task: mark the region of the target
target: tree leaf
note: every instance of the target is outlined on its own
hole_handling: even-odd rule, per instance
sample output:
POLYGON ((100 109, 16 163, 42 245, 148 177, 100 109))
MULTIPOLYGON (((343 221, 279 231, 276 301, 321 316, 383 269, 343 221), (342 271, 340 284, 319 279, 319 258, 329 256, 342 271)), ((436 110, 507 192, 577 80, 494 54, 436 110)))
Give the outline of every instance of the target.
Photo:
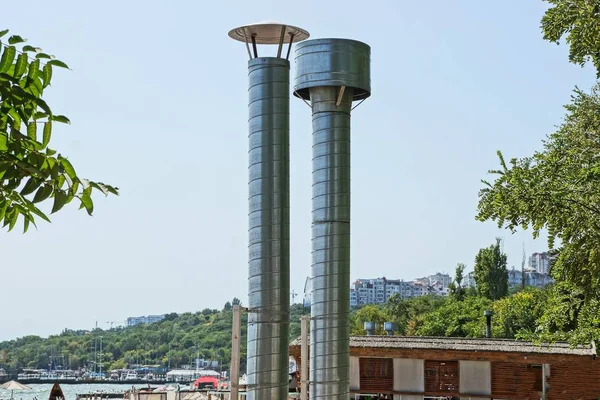
POLYGON ((11 218, 13 210, 13 208, 9 206, 6 210, 3 221, 3 227, 5 227, 9 225, 11 218))
POLYGON ((33 200, 33 203, 37 203, 45 200, 52 194, 53 190, 51 185, 45 185, 41 187, 40 187, 36 193, 33 200))
POLYGON ((49 117, 48 116, 48 114, 44 112, 42 112, 36 111, 33 115, 33 119, 37 121, 37 120, 41 119, 49 117))
POLYGON ((119 194, 119 189, 110 185, 105 184, 101 182, 96 183, 101 186, 104 189, 99 189, 101 190, 106 194, 110 193, 118 196, 119 194))
MULTIPOLYGON (((31 205, 31 209, 30 207, 31 212, 43 219, 47 222, 51 223, 51 220, 40 210, 32 204, 31 205)), ((35 226, 35 220, 34 222, 32 218, 32 223, 33 221, 35 226)))
POLYGON ((25 45, 24 47, 23 45, 22 51, 27 52, 37 52, 39 48, 36 48, 30 45, 25 45))
POLYGON ((37 179, 36 177, 31 177, 25 185, 21 191, 20 194, 24 196, 28 195, 32 193, 37 189, 38 189, 43 182, 41 179, 37 179))
POLYGON ((15 65, 15 69, 13 75, 13 77, 18 79, 26 72, 28 63, 28 59, 26 54, 22 53, 17 57, 17 61, 15 65))
POLYGON ((23 234, 27 232, 30 224, 30 216, 25 214, 24 217, 24 223, 23 234))
POLYGON ((70 180, 75 180, 77 177, 75 170, 71 163, 66 158, 60 157, 58 158, 60 163, 64 169, 65 173, 72 179, 70 180))
POLYGON ((80 198, 81 202, 81 207, 79 208, 85 208, 89 216, 90 215, 91 216, 93 212, 94 207, 93 202, 91 198, 90 193, 85 190, 84 190, 83 194, 80 198))
POLYGON ((8 138, 6 133, 4 132, 0 132, 0 152, 8 150, 8 138))
POLYGON ((52 113, 50 108, 46 102, 44 100, 40 99, 36 99, 36 102, 38 106, 48 114, 49 114, 51 118, 52 114, 52 113))
POLYGON ((71 123, 69 119, 66 116, 62 115, 53 115, 52 117, 51 115, 51 120, 58 122, 69 124, 71 123))
POLYGON ((66 203, 68 199, 68 197, 66 193, 65 192, 61 190, 57 190, 54 194, 54 201, 51 213, 53 214, 54 213, 59 211, 66 203))
POLYGON ((63 68, 69 69, 68 65, 63 62, 59 60, 50 60, 47 64, 63 68))
POLYGON ((7 29, 0 31, 0 38, 6 35, 9 31, 10 30, 7 29))
POLYGON ((96 189, 101 191, 104 195, 108 195, 109 194, 108 190, 104 184, 93 182, 89 182, 92 187, 96 189))
POLYGON ((31 85, 31 81, 32 81, 37 77, 39 72, 40 60, 38 59, 29 64, 28 77, 27 75, 28 82, 27 86, 31 85))
POLYGON ((4 220, 9 204, 8 200, 2 200, 4 201, 0 202, 0 221, 4 220))
POLYGON ((47 147, 49 143, 51 138, 52 127, 52 123, 49 121, 44 124, 43 133, 43 139, 42 143, 43 147, 47 147))
POLYGON ((52 76, 52 66, 47 64, 45 64, 43 68, 42 74, 42 78, 44 83, 43 86, 44 88, 50 85, 51 80, 52 76))
POLYGON ((42 52, 41 52, 37 54, 36 53, 36 58, 39 59, 52 59, 52 56, 42 52))
POLYGON ((12 45, 20 43, 26 42, 27 39, 23 39, 21 36, 17 35, 13 35, 8 39, 8 43, 12 45))
POLYGON ((9 233, 15 226, 18 220, 20 213, 17 208, 14 208, 12 213, 10 217, 9 230, 8 228, 9 233))
POLYGON ((4 51, 0 60, 0 72, 4 72, 8 71, 10 67, 11 67, 16 55, 16 48, 13 46, 9 46, 4 49, 4 51))
POLYGON ((34 122, 30 122, 27 127, 27 134, 29 138, 33 140, 37 140, 37 124, 34 122))

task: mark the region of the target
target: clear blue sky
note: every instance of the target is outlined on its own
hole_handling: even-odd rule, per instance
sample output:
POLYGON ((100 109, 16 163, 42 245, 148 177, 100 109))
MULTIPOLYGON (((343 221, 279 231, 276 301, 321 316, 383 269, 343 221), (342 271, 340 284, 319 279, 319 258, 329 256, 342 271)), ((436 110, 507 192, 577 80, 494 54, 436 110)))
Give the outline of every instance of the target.
MULTIPOLYGON (((266 19, 276 19, 308 29, 313 38, 338 37, 358 39, 372 46, 372 95, 353 115, 352 218, 352 278, 381 276, 410 279, 438 271, 453 272, 456 262, 464 262, 471 270, 476 252, 502 234, 510 265, 520 265, 523 240, 528 253, 546 250, 545 240, 532 241, 529 233, 511 234, 475 220, 477 194, 488 169, 497 167, 496 149, 501 149, 507 157, 530 155, 561 120, 573 86, 591 87, 595 73, 567 63, 567 48, 543 42, 538 23, 547 5, 540 0, 326 1, 285 2, 260 0, 219 2, 181 1, 33 1, 23 10, 3 19, 6 27, 69 64, 73 71, 57 71, 47 97, 56 112, 70 116, 73 125, 55 130, 53 145, 72 160, 81 175, 117 185, 123 189, 120 198, 97 199, 94 218, 72 207, 27 234, 2 233, 1 297, 3 302, 0 340, 28 334, 46 335, 68 328, 108 327, 105 321, 124 321, 128 316, 218 308, 233 297, 247 298, 247 55, 244 46, 227 38, 229 28, 266 19)), ((291 249, 292 289, 300 293, 310 270, 311 111, 300 100, 291 99, 291 249)))

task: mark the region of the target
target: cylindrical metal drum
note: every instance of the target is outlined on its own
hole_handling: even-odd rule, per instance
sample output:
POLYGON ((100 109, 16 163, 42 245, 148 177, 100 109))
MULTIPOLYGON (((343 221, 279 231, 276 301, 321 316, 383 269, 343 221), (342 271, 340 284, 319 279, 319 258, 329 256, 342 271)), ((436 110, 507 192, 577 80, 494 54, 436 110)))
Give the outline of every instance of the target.
POLYGON ((289 62, 283 58, 254 58, 249 61, 249 292, 248 315, 247 380, 248 387, 247 400, 288 400, 288 355, 290 291, 289 272, 289 62))
POLYGON ((368 98, 371 94, 370 73, 370 47, 366 44, 358 41, 345 39, 315 39, 301 42, 296 45, 294 58, 296 70, 294 81, 294 94, 309 101, 309 88, 318 87, 340 87, 345 86, 354 89, 352 101, 368 98))

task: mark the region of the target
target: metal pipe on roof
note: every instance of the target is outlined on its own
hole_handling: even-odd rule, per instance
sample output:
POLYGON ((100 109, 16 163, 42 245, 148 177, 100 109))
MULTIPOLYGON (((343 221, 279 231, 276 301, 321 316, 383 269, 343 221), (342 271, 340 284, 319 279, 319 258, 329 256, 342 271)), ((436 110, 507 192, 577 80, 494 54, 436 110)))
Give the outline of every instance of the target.
POLYGON ((309 102, 312 109, 313 141, 312 174, 313 179, 312 218, 312 266, 311 270, 312 294, 310 338, 311 345, 310 362, 310 399, 348 399, 350 366, 349 349, 350 228, 350 118, 353 101, 370 97, 370 47, 362 42, 343 39, 316 39, 302 42, 295 47, 296 74, 294 84, 295 95, 309 102))
POLYGON ((485 310, 484 313, 485 318, 486 316, 486 338, 492 338, 491 320, 493 313, 493 312, 489 310, 485 310))
POLYGON ((395 323, 391 322, 385 322, 384 325, 384 330, 386 331, 387 335, 388 336, 392 336, 394 335, 394 331, 397 329, 397 325, 395 323))
POLYGON ((373 336, 375 331, 377 328, 377 327, 376 323, 372 322, 364 322, 364 330, 366 331, 366 335, 369 336, 373 336))

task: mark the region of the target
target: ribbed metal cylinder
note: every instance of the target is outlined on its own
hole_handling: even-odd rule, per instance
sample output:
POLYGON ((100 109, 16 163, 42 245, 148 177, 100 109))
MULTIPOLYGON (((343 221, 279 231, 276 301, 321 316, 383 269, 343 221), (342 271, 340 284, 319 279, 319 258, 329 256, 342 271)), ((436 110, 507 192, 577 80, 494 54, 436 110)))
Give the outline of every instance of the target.
POLYGON ((312 222, 312 289, 310 350, 310 399, 349 399, 349 331, 350 243, 350 112, 352 104, 353 89, 345 89, 340 104, 336 104, 341 89, 334 87, 318 87, 309 89, 312 108, 313 142, 312 175, 313 179, 312 222))
POLYGON ((289 273, 289 61, 279 58, 256 58, 249 61, 249 279, 247 373, 248 392, 247 400, 286 400, 288 393, 288 355, 290 290, 289 273))
POLYGON ((350 228, 350 114, 353 100, 363 100, 370 96, 370 47, 364 43, 345 39, 319 39, 300 42, 295 49, 296 74, 294 81, 294 95, 305 100, 310 100, 313 113, 313 173, 312 252, 312 289, 310 351, 310 399, 349 399, 349 375, 350 371, 349 346, 350 228))

